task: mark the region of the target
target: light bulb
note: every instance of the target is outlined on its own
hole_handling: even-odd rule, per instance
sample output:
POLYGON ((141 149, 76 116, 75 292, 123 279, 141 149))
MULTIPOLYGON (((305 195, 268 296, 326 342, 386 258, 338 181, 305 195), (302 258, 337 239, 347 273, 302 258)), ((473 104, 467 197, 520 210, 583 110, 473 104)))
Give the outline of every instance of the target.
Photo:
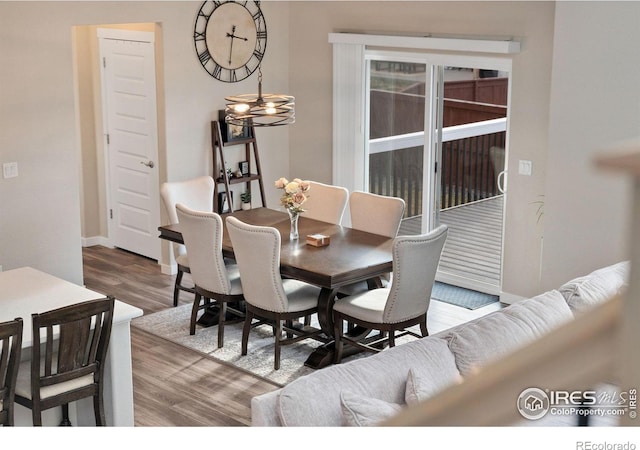
POLYGON ((243 113, 248 111, 250 108, 250 106, 249 105, 245 103, 241 103, 234 106, 234 110, 239 113, 243 113))

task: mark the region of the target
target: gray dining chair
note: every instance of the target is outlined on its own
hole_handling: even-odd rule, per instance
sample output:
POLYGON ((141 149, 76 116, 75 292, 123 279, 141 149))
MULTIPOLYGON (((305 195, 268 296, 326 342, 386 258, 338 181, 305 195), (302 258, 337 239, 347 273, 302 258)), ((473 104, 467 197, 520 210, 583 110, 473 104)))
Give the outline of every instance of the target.
POLYGON ((346 188, 322 183, 314 181, 310 181, 310 188, 308 192, 308 198, 303 206, 305 210, 304 217, 334 224, 341 224, 348 200, 349 192, 346 188))
POLYGON ((218 322, 218 348, 223 347, 224 337, 224 329, 227 312, 239 320, 244 319, 244 313, 241 309, 244 305, 244 297, 237 265, 226 262, 222 252, 223 222, 219 214, 211 212, 193 210, 179 203, 175 206, 183 238, 189 257, 191 275, 195 285, 195 297, 191 314, 189 331, 191 335, 195 334, 198 311, 211 306, 211 300, 215 301, 219 307, 218 322))
POLYGON ((246 356, 248 349, 248 340, 251 328, 263 324, 267 324, 273 327, 275 340, 274 359, 274 370, 280 369, 281 346, 311 338, 325 343, 329 340, 323 336, 321 330, 310 326, 293 326, 293 321, 317 312, 320 288, 294 279, 282 279, 280 272, 280 255, 281 237, 277 228, 247 224, 232 216, 226 219, 227 229, 231 240, 236 261, 239 267, 242 286, 246 303, 246 316, 243 329, 241 354, 246 356), (286 338, 281 337, 284 331, 286 338))
MULTIPOLYGON (((195 210, 213 212, 214 181, 212 177, 208 176, 202 176, 195 178, 182 181, 170 182, 166 182, 161 185, 160 192, 170 224, 175 224, 179 223, 175 207, 179 202, 195 210)), ((174 286, 173 299, 173 305, 177 306, 179 302, 179 297, 180 291, 195 294, 195 287, 183 285, 183 277, 185 273, 190 273, 190 265, 185 246, 177 243, 172 243, 174 256, 177 266, 177 272, 174 286)))
POLYGON ((448 234, 448 226, 442 225, 431 232, 420 235, 395 237, 392 251, 394 275, 390 287, 370 290, 351 296, 341 298, 336 301, 333 308, 335 347, 335 363, 341 362, 345 342, 370 352, 380 352, 380 344, 388 343, 389 347, 393 347, 397 338, 406 335, 421 337, 428 336, 427 321, 427 314, 430 303, 431 294, 442 251, 448 234), (367 329, 380 331, 378 338, 365 343, 344 334, 344 322, 367 329), (418 323, 420 327, 421 335, 408 329, 418 323))
POLYGON ((23 323, 22 318, 17 318, 13 320, 0 323, 0 425, 7 426, 14 426, 14 407, 15 391, 17 380, 18 369, 20 364, 23 327, 23 323))

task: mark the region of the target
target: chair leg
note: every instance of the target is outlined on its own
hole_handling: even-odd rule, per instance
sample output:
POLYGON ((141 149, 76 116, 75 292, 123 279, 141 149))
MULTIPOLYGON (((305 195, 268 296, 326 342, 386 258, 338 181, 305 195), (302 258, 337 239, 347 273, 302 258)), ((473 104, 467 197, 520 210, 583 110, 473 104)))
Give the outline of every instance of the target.
POLYGON ((280 365, 280 358, 282 326, 282 322, 280 319, 276 319, 275 330, 275 338, 274 361, 274 369, 279 371, 280 365))
POLYGON ((343 322, 341 317, 334 317, 334 335, 335 341, 334 345, 335 349, 334 359, 334 363, 337 364, 341 363, 344 344, 343 337, 343 322))
POLYGON ((62 420, 59 426, 64 427, 68 427, 72 426, 71 422, 69 418, 69 406, 68 404, 64 404, 60 407, 62 407, 62 420))
POLYGON ((247 309, 243 329, 241 349, 241 355, 245 356, 247 353, 248 343, 248 339, 251 327, 252 321, 254 316, 252 312, 247 309))
POLYGON ((218 302, 219 306, 219 312, 218 335, 218 345, 217 343, 218 348, 223 348, 224 330, 225 319, 227 308, 226 302, 218 302))
POLYGON ((106 426, 106 421, 104 409, 104 404, 101 392, 93 397, 94 409, 95 418, 96 422, 96 426, 106 426))
POLYGON ((174 287, 173 300, 173 305, 174 307, 178 306, 179 300, 180 287, 181 285, 184 272, 178 268, 174 287))
POLYGON ((389 343, 389 348, 391 348, 395 346, 395 329, 394 331, 393 329, 389 331, 388 341, 389 343))
POLYGON ((427 319, 425 314, 424 319, 424 320, 420 322, 420 328, 422 336, 422 337, 426 337, 429 336, 428 330, 427 327, 427 319))
POLYGON ((196 293, 192 309, 191 317, 190 322, 190 335, 194 335, 195 334, 196 324, 197 314, 202 297, 200 294, 196 293))
POLYGON ((42 412, 39 405, 34 402, 31 406, 32 412, 32 416, 33 426, 42 426, 42 412))

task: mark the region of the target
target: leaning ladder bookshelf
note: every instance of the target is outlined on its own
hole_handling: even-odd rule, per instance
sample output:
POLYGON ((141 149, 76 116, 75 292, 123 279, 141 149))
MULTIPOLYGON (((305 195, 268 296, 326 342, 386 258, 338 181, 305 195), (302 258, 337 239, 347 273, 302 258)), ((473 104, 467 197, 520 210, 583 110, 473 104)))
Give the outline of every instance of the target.
POLYGON ((214 193, 214 211, 221 212, 219 198, 221 193, 220 188, 224 186, 224 195, 229 206, 229 210, 233 211, 233 205, 230 187, 235 184, 239 184, 244 183, 247 191, 251 192, 252 181, 258 181, 262 206, 266 206, 266 204, 259 155, 254 129, 251 127, 250 138, 229 142, 225 142, 222 138, 221 128, 218 121, 211 121, 212 143, 213 163, 213 176, 215 180, 214 193), (249 165, 249 174, 242 177, 235 177, 231 178, 225 169, 225 147, 245 145, 245 159, 249 165), (252 172, 252 152, 256 171, 252 172), (219 176, 220 167, 222 172, 219 176))

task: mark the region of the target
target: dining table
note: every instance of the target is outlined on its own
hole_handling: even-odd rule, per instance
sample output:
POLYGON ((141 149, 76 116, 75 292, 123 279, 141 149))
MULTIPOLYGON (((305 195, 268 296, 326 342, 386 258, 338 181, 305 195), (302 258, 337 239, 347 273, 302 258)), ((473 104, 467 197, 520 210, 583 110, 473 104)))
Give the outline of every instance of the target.
MULTIPOLYGON (((308 218, 301 214, 298 224, 300 238, 290 239, 290 218, 286 211, 260 207, 247 210, 241 210, 221 215, 224 221, 227 216, 233 216, 246 223, 253 225, 275 227, 281 234, 280 270, 282 277, 296 279, 320 287, 317 316, 319 325, 325 335, 330 338, 334 338, 333 307, 340 289, 347 285, 366 282, 370 288, 381 287, 380 276, 392 272, 392 250, 393 238, 388 237, 308 218), (329 245, 319 247, 307 244, 306 235, 319 235, 329 236, 329 245)), ((305 365, 312 368, 321 368, 333 363, 334 345, 332 341, 317 348, 305 361, 305 365)), ((179 224, 159 226, 160 238, 174 242, 183 243, 179 224)), ((223 233, 222 251, 225 257, 234 259, 233 247, 225 225, 223 233)), ((354 328, 350 333, 365 338, 369 331, 354 328)))
MULTIPOLYGON (((31 314, 40 313, 90 300, 104 298, 105 295, 31 267, 23 267, 0 272, 0 322, 12 320, 19 317, 23 318, 22 361, 29 360, 33 343, 31 314)), ((104 397, 106 422, 108 426, 134 426, 133 386, 130 332, 130 320, 143 314, 143 310, 115 299, 113 321, 105 370, 104 397)), ((95 425, 92 399, 87 397, 69 405, 70 418, 74 425, 87 426, 95 425)), ((32 425, 31 411, 16 403, 15 412, 15 425, 20 426, 32 425)), ((58 425, 62 416, 60 407, 43 411, 43 425, 58 425)))

